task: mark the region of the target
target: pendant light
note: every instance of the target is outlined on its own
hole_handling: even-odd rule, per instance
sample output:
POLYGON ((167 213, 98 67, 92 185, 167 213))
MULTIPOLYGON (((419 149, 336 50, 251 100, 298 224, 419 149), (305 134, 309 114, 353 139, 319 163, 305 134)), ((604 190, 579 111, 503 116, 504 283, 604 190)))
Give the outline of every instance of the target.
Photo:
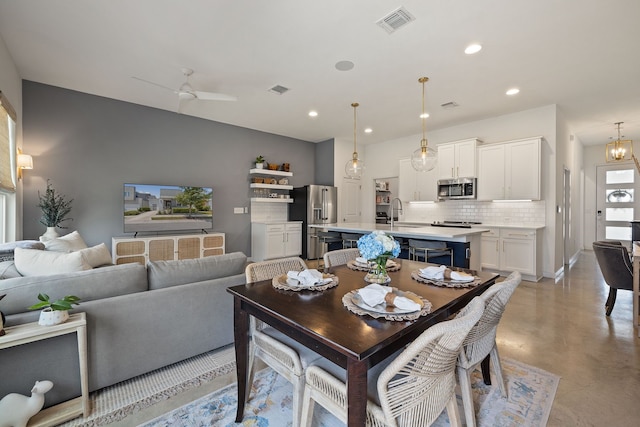
POLYGON ((354 149, 352 159, 348 161, 345 166, 345 172, 348 177, 353 178, 361 178, 365 165, 363 160, 359 159, 357 151, 357 141, 356 113, 356 109, 359 105, 357 102, 350 105, 353 107, 354 115, 354 134, 353 138, 354 144, 354 149))
POLYGON ((623 122, 618 122, 614 124, 617 126, 617 134, 618 136, 616 140, 606 144, 606 162, 611 162, 624 161, 631 160, 633 156, 633 144, 632 140, 621 140, 620 127, 623 122))
POLYGON ((428 144, 426 136, 426 118, 427 116, 425 112, 425 83, 430 79, 427 77, 422 77, 417 80, 422 84, 422 112, 421 116, 422 124, 422 137, 420 145, 420 148, 414 151, 411 157, 411 163, 413 168, 417 171, 421 172, 433 170, 437 163, 437 152, 432 148, 428 147, 428 144))

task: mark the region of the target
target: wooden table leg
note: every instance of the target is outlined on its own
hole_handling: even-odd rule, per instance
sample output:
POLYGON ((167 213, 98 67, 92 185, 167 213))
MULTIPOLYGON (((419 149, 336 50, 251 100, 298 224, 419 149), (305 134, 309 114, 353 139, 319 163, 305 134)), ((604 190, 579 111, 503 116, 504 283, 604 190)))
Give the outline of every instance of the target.
POLYGON ((249 323, 249 316, 247 312, 242 309, 242 301, 238 298, 234 298, 234 339, 236 358, 236 367, 238 387, 238 399, 237 412, 235 421, 238 423, 242 422, 243 418, 247 394, 247 381, 249 334, 248 335, 249 323))
POLYGON ((365 427, 366 423, 367 385, 367 363, 363 361, 358 361, 349 359, 347 365, 347 425, 350 427, 365 427))

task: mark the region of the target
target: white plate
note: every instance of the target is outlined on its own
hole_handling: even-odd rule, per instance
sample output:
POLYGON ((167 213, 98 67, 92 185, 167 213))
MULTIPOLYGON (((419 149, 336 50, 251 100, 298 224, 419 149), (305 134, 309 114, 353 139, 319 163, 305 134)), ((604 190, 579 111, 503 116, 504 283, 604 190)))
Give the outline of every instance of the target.
MULTIPOLYGON (((401 309, 397 307, 389 307, 384 303, 379 304, 372 307, 365 303, 357 292, 355 292, 352 297, 352 302, 357 306, 365 310, 377 313, 403 314, 413 313, 420 310, 411 310, 401 309)), ((401 291, 397 293, 401 296, 401 291)))

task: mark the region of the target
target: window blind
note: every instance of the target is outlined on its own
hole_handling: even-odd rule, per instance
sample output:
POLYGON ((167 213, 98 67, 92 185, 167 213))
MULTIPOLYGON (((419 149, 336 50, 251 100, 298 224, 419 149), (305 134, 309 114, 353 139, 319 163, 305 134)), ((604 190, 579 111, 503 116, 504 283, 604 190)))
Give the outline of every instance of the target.
POLYGON ((15 174, 13 173, 15 162, 15 141, 12 141, 12 137, 15 138, 14 131, 15 127, 14 124, 17 119, 15 112, 8 101, 0 90, 0 190, 15 192, 15 174))

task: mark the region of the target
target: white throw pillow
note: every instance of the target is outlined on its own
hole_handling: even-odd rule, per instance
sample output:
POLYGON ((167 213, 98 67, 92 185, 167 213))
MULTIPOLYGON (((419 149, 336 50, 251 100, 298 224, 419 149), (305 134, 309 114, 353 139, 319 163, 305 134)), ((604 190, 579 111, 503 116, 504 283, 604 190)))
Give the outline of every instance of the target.
POLYGON ((15 249, 15 258, 14 260, 15 266, 22 276, 39 276, 66 273, 86 270, 90 270, 91 266, 86 262, 80 252, 72 252, 70 253, 18 248, 15 249))
POLYGON ((63 236, 44 242, 45 250, 50 251, 67 252, 71 252, 76 251, 87 248, 88 246, 78 232, 79 231, 73 231, 73 232, 63 236))
POLYGON ((89 265, 94 268, 100 266, 108 264, 112 264, 112 257, 104 242, 100 244, 89 248, 83 249, 79 251, 82 255, 85 261, 89 265))

